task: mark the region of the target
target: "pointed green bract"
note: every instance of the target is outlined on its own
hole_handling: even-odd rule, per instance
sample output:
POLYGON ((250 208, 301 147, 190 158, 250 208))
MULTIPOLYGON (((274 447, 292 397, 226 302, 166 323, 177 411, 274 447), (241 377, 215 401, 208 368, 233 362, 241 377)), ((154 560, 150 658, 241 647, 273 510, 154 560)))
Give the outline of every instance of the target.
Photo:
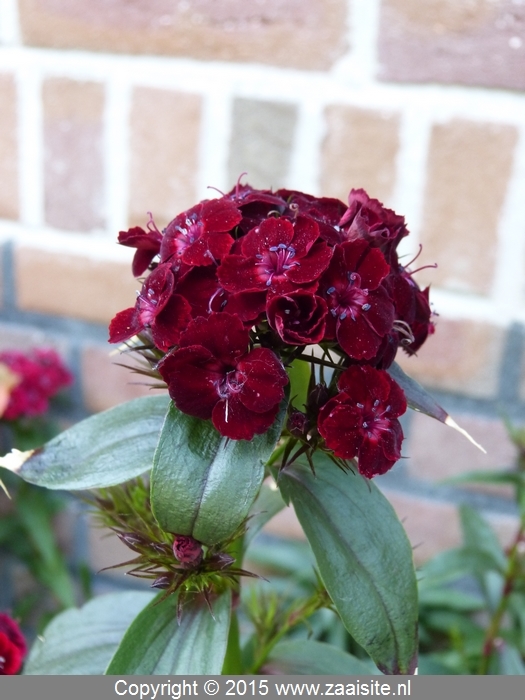
POLYGON ((179 623, 177 619, 177 595, 172 595, 160 603, 155 600, 138 615, 128 629, 106 671, 106 675, 167 675, 186 674, 209 675, 221 673, 226 651, 231 611, 231 591, 227 590, 219 596, 210 598, 211 612, 202 594, 188 597, 182 607, 182 616, 179 623))
POLYGON ((13 466, 6 467, 28 482, 51 489, 80 490, 106 487, 122 483, 151 469, 155 447, 158 441, 162 424, 169 404, 169 396, 153 396, 139 398, 112 408, 78 423, 31 453, 21 453, 19 461, 13 460, 13 466))
POLYGON ((315 555, 322 579, 346 627, 354 638, 370 655, 381 671, 391 674, 413 673, 417 663, 417 588, 411 547, 403 528, 389 502, 372 482, 358 475, 341 471, 328 458, 318 455, 315 460, 316 477, 307 466, 295 464, 281 472, 279 482, 280 488, 290 499, 315 555))
POLYGON ((33 646, 24 668, 24 675, 102 675, 122 639, 127 628, 143 608, 151 602, 154 593, 133 591, 100 596, 88 602, 80 609, 70 609, 58 615, 49 623, 42 636, 38 637, 33 646))
POLYGON ((151 476, 151 501, 154 514, 163 529, 172 533, 191 536, 207 545, 216 543, 226 539, 243 523, 259 491, 264 475, 264 466, 279 439, 287 405, 283 403, 277 419, 267 432, 248 441, 235 441, 221 436, 210 422, 186 415, 172 405, 166 417, 154 459, 154 465, 151 476))

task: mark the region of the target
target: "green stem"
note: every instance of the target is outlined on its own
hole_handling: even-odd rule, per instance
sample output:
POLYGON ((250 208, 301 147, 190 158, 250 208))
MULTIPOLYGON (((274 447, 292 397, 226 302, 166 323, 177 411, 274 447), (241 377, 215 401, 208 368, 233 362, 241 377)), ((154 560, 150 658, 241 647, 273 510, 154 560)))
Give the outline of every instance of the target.
POLYGON ((510 595, 512 593, 519 571, 519 548, 524 536, 524 525, 522 524, 519 529, 514 542, 509 553, 507 567, 504 578, 503 590, 501 598, 488 627, 486 632, 478 674, 480 675, 487 675, 496 640, 498 636, 503 617, 508 607, 510 595))

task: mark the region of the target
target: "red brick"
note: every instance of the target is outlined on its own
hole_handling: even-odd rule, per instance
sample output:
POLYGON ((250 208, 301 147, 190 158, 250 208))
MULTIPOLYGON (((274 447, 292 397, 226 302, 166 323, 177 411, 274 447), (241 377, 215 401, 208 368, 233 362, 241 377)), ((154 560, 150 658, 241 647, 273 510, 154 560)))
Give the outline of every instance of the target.
POLYGON ((485 323, 479 323, 469 320, 450 320, 438 317, 436 321, 436 330, 414 357, 409 357, 400 351, 395 359, 409 375, 426 386, 474 397, 485 398, 494 396, 498 387, 498 373, 503 351, 505 336, 504 329, 485 323))
POLYGON ((15 270, 17 302, 19 309, 107 324, 117 312, 134 305, 136 296, 135 292, 139 284, 133 277, 128 263, 102 258, 98 259, 71 252, 58 253, 25 245, 18 245, 15 250, 15 270))
POLYGON ((87 231, 104 227, 104 209, 103 194, 104 168, 102 150, 103 129, 102 122, 104 97, 103 88, 100 84, 61 79, 47 79, 43 86, 45 156, 45 217, 47 223, 61 229, 87 231))
POLYGON ((117 353, 115 346, 87 346, 83 349, 81 362, 83 395, 86 408, 92 412, 103 411, 116 405, 140 396, 151 395, 153 390, 149 389, 145 384, 155 383, 146 377, 133 373, 128 369, 121 366, 117 363, 133 366, 137 364, 130 355, 117 353))
POLYGON ((378 42, 381 78, 385 80, 454 83, 520 89, 525 88, 525 6, 518 0, 425 0, 382 0, 381 27, 378 42))
POLYGON ((199 166, 199 141, 201 114, 201 99, 197 95, 145 88, 138 88, 134 91, 131 115, 131 171, 129 225, 146 225, 147 212, 151 211, 159 228, 163 227, 180 212, 196 203, 196 179, 199 166))
POLYGON ((295 105, 264 101, 237 99, 234 103, 233 114, 232 137, 230 148, 230 158, 228 167, 229 181, 232 185, 243 172, 247 173, 246 181, 253 187, 277 189, 286 185, 293 143, 294 132, 297 118, 295 105))
POLYGON ((394 114, 341 106, 331 106, 326 111, 326 136, 322 147, 321 188, 323 195, 336 197, 346 202, 351 188, 364 188, 371 196, 387 203, 392 194, 395 182, 398 141, 399 117, 394 114))
POLYGON ((514 148, 517 141, 517 132, 514 127, 457 120, 445 124, 435 126, 432 133, 429 155, 428 175, 424 206, 421 240, 426 261, 438 263, 437 270, 425 271, 419 276, 422 281, 456 291, 489 294, 494 280, 495 260, 498 242, 497 233, 498 223, 511 171, 514 148))
POLYGON ((346 51, 346 0, 270 0, 251 2, 240 0, 194 0, 175 3, 170 0, 136 0, 132 3, 126 0, 93 0, 89 3, 72 3, 68 0, 20 0, 20 15, 24 42, 30 45, 129 53, 186 56, 204 60, 245 61, 310 69, 327 69, 346 51))
POLYGON ((0 103, 3 107, 0 111, 0 132, 3 136, 0 140, 0 181, 2 185, 0 189, 0 218, 17 219, 19 214, 18 167, 17 109, 17 92, 13 76, 6 74, 0 74, 0 103))
MULTIPOLYGON (((512 467, 516 459, 516 449, 509 438, 505 427, 501 421, 472 415, 452 415, 456 422, 484 447, 487 453, 484 454, 458 432, 422 414, 412 413, 409 438, 403 446, 403 455, 409 458, 406 463, 408 467, 408 473, 415 478, 432 482, 438 482, 473 471, 493 471, 512 467)), ((501 487, 473 485, 468 487, 477 490, 482 490, 509 497, 514 494, 511 487, 501 487)))

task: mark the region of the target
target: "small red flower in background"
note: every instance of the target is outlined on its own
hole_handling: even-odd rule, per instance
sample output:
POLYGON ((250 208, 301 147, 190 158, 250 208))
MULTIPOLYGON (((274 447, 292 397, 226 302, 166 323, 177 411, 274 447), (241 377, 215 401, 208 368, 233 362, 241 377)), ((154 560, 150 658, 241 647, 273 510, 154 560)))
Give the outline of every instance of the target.
POLYGON ((23 635, 18 625, 11 617, 4 613, 0 613, 0 675, 15 675, 20 671, 22 664, 27 652, 27 646, 23 635))
POLYGON ((283 387, 288 383, 288 377, 281 362, 272 350, 258 347, 248 352, 249 334, 238 317, 225 313, 212 313, 208 318, 200 317, 192 321, 181 336, 178 350, 166 356, 159 366, 159 371, 168 385, 169 392, 176 406, 183 412, 196 417, 211 420, 221 435, 237 440, 252 439, 254 435, 266 432, 272 424, 284 395, 283 387))
POLYGON ((389 470, 400 457, 403 434, 401 426, 397 418, 406 411, 407 404, 403 391, 386 371, 375 369, 369 366, 354 366, 347 369, 340 377, 338 383, 339 393, 323 406, 319 415, 318 428, 326 443, 336 456, 345 459, 351 459, 357 456, 359 472, 370 479, 389 470))
POLYGON ((59 355, 54 350, 46 349, 37 349, 26 354, 16 351, 6 351, 0 352, 0 363, 6 366, 18 379, 18 383, 11 389, 8 404, 1 418, 7 420, 15 420, 22 417, 33 417, 45 413, 49 407, 49 399, 62 389, 70 385, 73 381, 73 377, 64 365, 59 355))

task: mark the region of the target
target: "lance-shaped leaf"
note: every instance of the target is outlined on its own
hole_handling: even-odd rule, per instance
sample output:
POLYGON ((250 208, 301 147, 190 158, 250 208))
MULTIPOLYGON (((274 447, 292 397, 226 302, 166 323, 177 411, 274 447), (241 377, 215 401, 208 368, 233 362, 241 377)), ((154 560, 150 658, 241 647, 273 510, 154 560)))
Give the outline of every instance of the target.
POLYGON ((393 379, 400 385, 404 392, 409 406, 413 409, 436 419, 459 432, 484 453, 487 451, 473 439, 468 432, 459 426, 455 421, 435 400, 418 382, 407 375, 395 361, 388 370, 393 379))
POLYGON ((142 609, 152 601, 154 594, 149 592, 135 591, 109 594, 97 597, 90 601, 80 609, 71 609, 60 614, 49 623, 42 636, 38 637, 33 646, 24 668, 24 675, 102 675, 123 637, 126 630, 142 609))
POLYGON ((182 413, 172 404, 167 415, 155 455, 151 479, 151 501, 154 514, 163 529, 178 534, 189 535, 206 544, 213 544, 228 538, 243 523, 259 491, 264 475, 264 466, 279 439, 286 410, 284 401, 279 414, 269 431, 248 441, 235 441, 221 436, 211 423, 182 413))
POLYGON ((308 466, 295 464, 281 472, 279 482, 281 489, 290 497, 299 520, 312 547, 322 579, 348 631, 367 652, 383 672, 393 674, 412 673, 417 665, 417 587, 410 543, 391 505, 373 483, 358 475, 341 471, 326 457, 317 457, 315 477, 308 466))
POLYGON ((164 396, 144 397, 122 404, 84 420, 65 431, 37 450, 26 452, 14 451, 0 460, 0 465, 12 471, 28 482, 51 489, 78 490, 106 487, 122 483, 143 473, 151 468, 156 445, 158 441, 162 424, 169 404, 169 397, 164 396))
POLYGON ((312 640, 288 640, 280 642, 275 646, 264 665, 263 672, 282 675, 309 675, 313 674, 332 675, 369 675, 373 670, 364 662, 332 645, 312 640))
POLYGON ((210 599, 211 611, 203 595, 196 595, 188 599, 182 607, 182 616, 179 623, 177 616, 177 595, 171 595, 159 604, 155 600, 139 614, 127 631, 106 672, 107 675, 174 675, 179 674, 216 675, 221 673, 226 650, 231 610, 231 591, 228 590, 219 596, 210 599))

